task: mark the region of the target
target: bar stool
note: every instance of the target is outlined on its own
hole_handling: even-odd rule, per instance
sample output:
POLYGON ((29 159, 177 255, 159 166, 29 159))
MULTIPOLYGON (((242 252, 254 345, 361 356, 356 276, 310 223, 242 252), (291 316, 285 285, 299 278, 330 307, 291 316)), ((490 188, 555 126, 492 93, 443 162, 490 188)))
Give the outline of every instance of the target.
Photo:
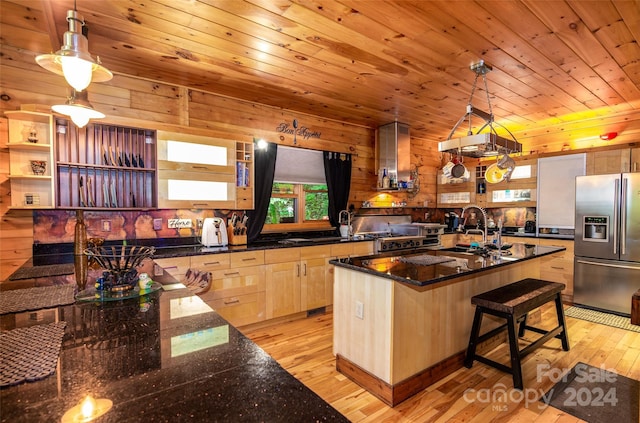
POLYGON ((471 302, 476 308, 469 342, 464 362, 464 366, 471 369, 474 359, 502 371, 512 374, 513 378, 514 388, 522 390, 523 386, 521 363, 522 358, 554 337, 561 340, 563 350, 568 351, 570 347, 566 327, 560 292, 565 288, 564 284, 529 278, 471 297, 471 302), (475 353, 478 344, 496 335, 507 328, 511 363, 510 367, 475 353), (527 316, 529 312, 551 301, 555 301, 558 325, 549 331, 527 325, 527 316), (484 313, 505 319, 506 323, 482 335, 479 334, 484 313), (525 330, 530 330, 544 335, 522 349, 519 349, 518 338, 524 336, 525 330), (516 326, 518 326, 518 337, 516 337, 516 326))

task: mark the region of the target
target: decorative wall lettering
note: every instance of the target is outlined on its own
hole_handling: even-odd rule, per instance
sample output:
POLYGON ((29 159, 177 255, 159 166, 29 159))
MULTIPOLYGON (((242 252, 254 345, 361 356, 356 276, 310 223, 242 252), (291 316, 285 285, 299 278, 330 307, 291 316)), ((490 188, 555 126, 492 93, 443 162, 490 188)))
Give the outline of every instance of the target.
POLYGON ((295 128, 284 121, 276 127, 276 131, 284 134, 298 136, 302 137, 305 141, 313 138, 321 139, 321 132, 317 131, 314 131, 309 128, 302 126, 295 128))

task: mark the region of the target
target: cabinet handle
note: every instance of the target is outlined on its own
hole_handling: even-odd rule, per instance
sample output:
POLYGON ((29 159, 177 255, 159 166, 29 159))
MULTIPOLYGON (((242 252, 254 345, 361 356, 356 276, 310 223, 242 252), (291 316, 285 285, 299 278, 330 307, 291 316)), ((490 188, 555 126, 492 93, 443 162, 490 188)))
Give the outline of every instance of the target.
POLYGON ((169 267, 164 267, 164 270, 175 269, 179 268, 177 267, 179 266, 167 266, 169 267))
POLYGON ((237 298, 233 298, 235 299, 228 300, 224 300, 224 304, 226 305, 238 303, 241 301, 237 298))
POLYGON ((300 277, 300 264, 298 264, 296 265, 297 269, 297 277, 300 277))
POLYGON ((210 204, 208 203, 192 203, 193 206, 207 206, 210 204))
POLYGON ((236 271, 237 272, 224 273, 225 276, 237 275, 240 273, 236 271))
POLYGON ((221 263, 218 261, 214 261, 216 262, 205 262, 204 265, 216 265, 221 263))
POLYGON ((243 258, 242 261, 253 261, 257 259, 254 257, 250 258, 243 258))
POLYGON ((564 270, 564 267, 556 266, 551 266, 552 269, 563 270, 564 270))
POLYGON ((207 170, 210 169, 206 166, 202 166, 192 165, 192 168, 195 169, 202 169, 207 170))
POLYGON ((307 267, 306 263, 302 266, 304 266, 304 273, 303 273, 306 277, 307 273, 307 267))

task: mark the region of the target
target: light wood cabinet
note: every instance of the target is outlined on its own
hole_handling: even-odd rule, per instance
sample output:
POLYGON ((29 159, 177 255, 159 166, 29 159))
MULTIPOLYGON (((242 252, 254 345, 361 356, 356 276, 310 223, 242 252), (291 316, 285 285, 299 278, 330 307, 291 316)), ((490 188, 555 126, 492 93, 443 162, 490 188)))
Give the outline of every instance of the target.
POLYGON ((567 286, 562 294, 572 299, 573 295, 574 253, 574 240, 549 239, 539 238, 539 245, 552 246, 561 246, 567 249, 541 258, 540 261, 540 279, 556 282, 563 283, 567 286))
POLYGON ((233 325, 240 326, 263 321, 266 317, 265 308, 266 300, 265 277, 265 266, 261 265, 212 271, 212 283, 209 291, 200 295, 203 300, 233 325))
POLYGON ((153 275, 156 276, 162 275, 164 271, 175 278, 178 282, 182 282, 188 269, 190 268, 191 264, 190 257, 174 257, 172 258, 166 258, 154 259, 154 270, 153 275))
POLYGON ((589 175, 610 174, 628 172, 630 171, 632 165, 632 149, 628 148, 621 149, 609 150, 590 152, 586 154, 586 174, 589 175))
POLYGON ((286 248, 286 249, 265 250, 266 276, 266 318, 269 319, 293 314, 301 311, 301 281, 302 265, 300 261, 300 248, 286 248))
POLYGON ((635 147, 637 148, 631 148, 630 157, 630 172, 640 172, 640 147, 635 147))
POLYGON ((253 209, 254 205, 254 144, 246 142, 236 142, 236 209, 244 210, 253 209))
POLYGON ((158 131, 158 206, 162 208, 233 209, 253 209, 253 144, 197 135, 158 131))
POLYGON ((320 246, 302 247, 301 250, 301 310, 312 310, 332 304, 332 285, 333 281, 329 270, 330 266, 328 262, 331 256, 331 249, 329 245, 320 246))
POLYGON ((6 111, 5 114, 8 119, 8 129, 9 139, 7 145, 9 152, 9 179, 11 187, 11 208, 20 209, 40 209, 53 208, 55 201, 55 188, 54 179, 55 169, 53 155, 53 118, 50 114, 26 111, 6 111))
POLYGON ((209 289, 199 295, 206 303, 232 324, 236 326, 241 326, 262 321, 266 319, 265 308, 266 297, 265 284, 264 250, 254 251, 201 255, 191 257, 191 268, 198 271, 211 272, 211 284, 209 289))

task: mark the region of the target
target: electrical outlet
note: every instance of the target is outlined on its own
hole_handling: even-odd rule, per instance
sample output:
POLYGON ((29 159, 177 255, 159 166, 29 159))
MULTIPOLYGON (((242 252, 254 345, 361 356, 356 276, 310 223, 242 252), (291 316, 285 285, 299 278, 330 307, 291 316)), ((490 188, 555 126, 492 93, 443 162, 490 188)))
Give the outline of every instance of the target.
POLYGON ((110 232, 112 227, 111 222, 110 220, 101 220, 102 232, 110 232))
POLYGON ((203 227, 203 220, 205 219, 201 218, 197 218, 196 220, 197 228, 200 229, 203 227))
POLYGON ((363 319, 364 310, 364 306, 362 302, 358 301, 356 301, 355 306, 355 316, 360 319, 363 319))
POLYGON ((153 271, 153 275, 156 276, 162 276, 164 273, 164 271, 162 267, 154 263, 153 271))
POLYGON ((154 218, 153 221, 153 229, 157 231, 161 230, 162 228, 162 218, 154 218))
POLYGON ((168 219, 168 228, 170 229, 174 229, 191 228, 193 223, 191 219, 168 219))

